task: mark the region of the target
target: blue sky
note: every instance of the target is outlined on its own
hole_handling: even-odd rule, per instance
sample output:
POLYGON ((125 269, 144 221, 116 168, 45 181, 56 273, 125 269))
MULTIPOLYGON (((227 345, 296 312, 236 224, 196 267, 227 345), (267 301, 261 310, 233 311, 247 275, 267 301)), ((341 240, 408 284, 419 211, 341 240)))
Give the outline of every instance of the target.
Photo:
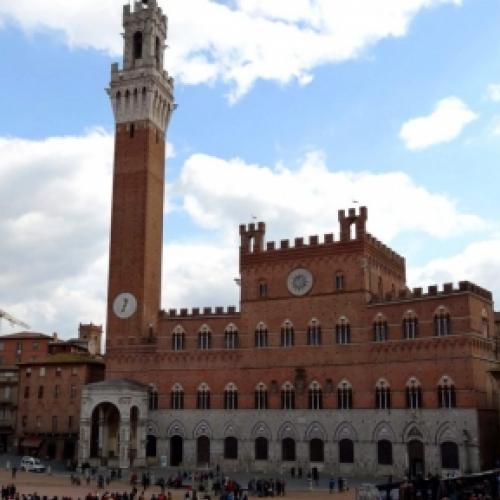
MULTIPOLYGON (((237 304, 237 226, 255 216, 267 222, 269 240, 337 231, 336 212, 357 200, 369 207, 369 230, 407 257, 409 285, 413 286, 468 279, 493 290, 500 301, 500 205, 498 201, 500 142, 500 1, 419 0, 334 2, 328 0, 262 1, 169 0, 162 3, 169 17, 170 36, 165 68, 176 77, 176 110, 167 135, 171 153, 167 163, 167 205, 164 259, 164 307, 237 304)), ((0 50, 4 70, 0 71, 0 228, 3 232, 0 307, 26 320, 39 330, 74 335, 79 321, 104 321, 113 119, 105 89, 109 80, 110 63, 120 60, 121 1, 74 1, 63 7, 47 0, 6 1, 0 7, 0 50)))

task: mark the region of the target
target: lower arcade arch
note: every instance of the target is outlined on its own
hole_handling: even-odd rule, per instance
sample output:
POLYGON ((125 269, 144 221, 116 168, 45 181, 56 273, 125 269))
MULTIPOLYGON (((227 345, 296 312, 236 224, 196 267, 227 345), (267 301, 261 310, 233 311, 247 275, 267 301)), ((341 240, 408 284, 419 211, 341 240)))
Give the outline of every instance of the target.
POLYGON ((90 458, 98 458, 105 459, 118 457, 120 448, 120 414, 118 409, 113 403, 105 402, 96 406, 92 412, 91 419, 90 458))

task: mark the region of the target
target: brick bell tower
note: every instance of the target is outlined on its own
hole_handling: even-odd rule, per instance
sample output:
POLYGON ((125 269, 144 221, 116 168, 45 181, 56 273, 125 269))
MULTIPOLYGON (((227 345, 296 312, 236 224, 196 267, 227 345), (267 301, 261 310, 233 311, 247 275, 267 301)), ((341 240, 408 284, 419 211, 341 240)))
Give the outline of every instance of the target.
POLYGON ((109 355, 120 345, 150 342, 156 333, 161 296, 161 268, 165 163, 165 135, 172 112, 175 107, 173 95, 173 80, 163 68, 164 51, 167 34, 167 18, 157 4, 157 0, 134 1, 133 10, 128 4, 123 7, 124 47, 123 70, 116 63, 111 66, 111 82, 108 90, 116 124, 108 292, 107 315, 107 350, 109 355))

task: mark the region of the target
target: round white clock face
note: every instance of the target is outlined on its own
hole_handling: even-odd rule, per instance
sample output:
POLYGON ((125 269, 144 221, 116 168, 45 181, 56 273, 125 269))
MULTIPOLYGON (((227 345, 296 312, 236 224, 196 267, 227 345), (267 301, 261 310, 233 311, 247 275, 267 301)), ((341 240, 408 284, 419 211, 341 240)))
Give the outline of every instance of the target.
POLYGON ((133 294, 127 292, 118 294, 114 300, 113 305, 113 310, 116 316, 122 319, 126 319, 132 316, 135 312, 137 308, 137 300, 133 294))
POLYGON ((298 296, 302 296, 309 292, 312 287, 313 283, 313 277, 310 271, 303 268, 299 268, 294 270, 288 275, 287 282, 287 286, 289 291, 294 295, 298 296))

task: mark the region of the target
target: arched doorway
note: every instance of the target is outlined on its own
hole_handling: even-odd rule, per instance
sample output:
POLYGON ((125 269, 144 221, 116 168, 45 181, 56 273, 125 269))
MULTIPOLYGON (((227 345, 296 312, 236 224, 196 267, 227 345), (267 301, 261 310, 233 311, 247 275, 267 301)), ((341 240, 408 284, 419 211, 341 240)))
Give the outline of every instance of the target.
POLYGON ((146 437, 146 457, 149 458, 153 458, 157 456, 157 440, 156 436, 149 434, 146 437))
POLYGON ((170 438, 170 465, 176 467, 181 465, 183 460, 183 439, 180 435, 175 435, 170 438))
POLYGON ((425 467, 424 450, 424 446, 422 442, 418 440, 412 440, 408 442, 408 457, 409 473, 411 480, 419 476, 425 477, 425 467))
POLYGON ((309 443, 309 456, 310 462, 324 462, 324 441, 318 438, 313 438, 309 443))
POLYGON ((119 451, 120 437, 119 433, 120 421, 120 416, 118 408, 114 405, 108 402, 99 404, 95 407, 92 413, 91 424, 90 451, 90 457, 105 459, 119 457, 119 451))
POLYGON ((138 430, 139 412, 137 407, 133 406, 130 410, 130 444, 129 457, 130 465, 132 466, 137 455, 138 447, 138 430))
POLYGON ((295 461, 296 459, 296 448, 295 444, 296 444, 294 439, 287 437, 282 440, 282 461, 295 461))
POLYGON ((197 465, 208 465, 210 462, 210 439, 206 436, 200 436, 197 440, 197 465))

